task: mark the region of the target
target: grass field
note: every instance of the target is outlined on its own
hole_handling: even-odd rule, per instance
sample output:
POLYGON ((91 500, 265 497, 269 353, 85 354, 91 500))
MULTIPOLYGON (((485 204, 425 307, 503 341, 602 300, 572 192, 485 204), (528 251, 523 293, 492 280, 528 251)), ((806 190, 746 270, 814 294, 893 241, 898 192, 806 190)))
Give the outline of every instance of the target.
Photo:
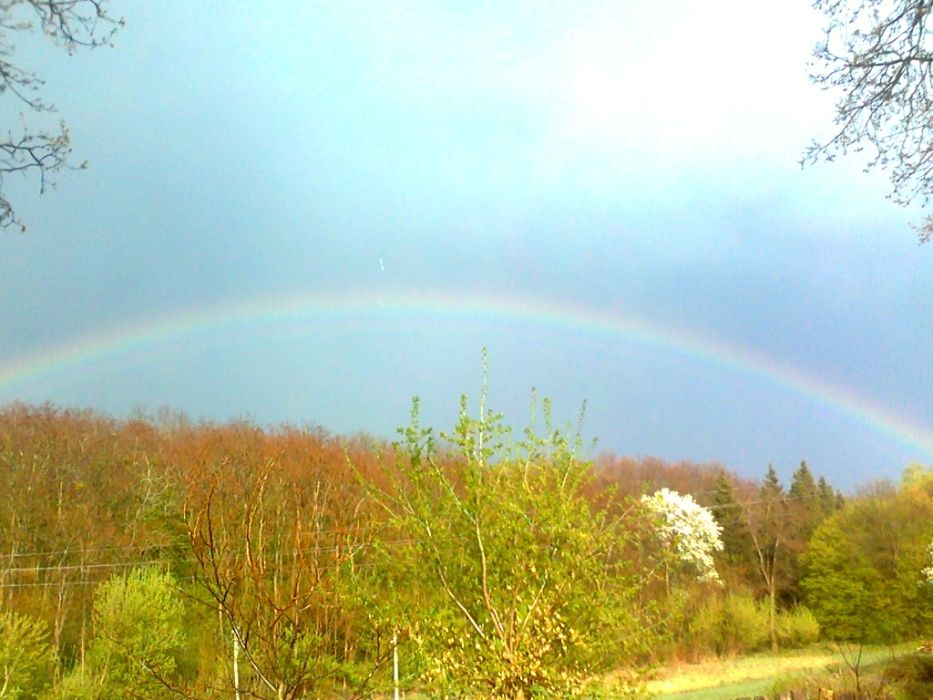
MULTIPOLYGON (((837 645, 819 644, 802 649, 770 653, 761 653, 744 657, 715 659, 689 664, 685 663, 668 665, 656 669, 641 689, 652 700, 734 700, 738 698, 769 694, 778 682, 786 682, 788 687, 795 687, 795 680, 832 669, 846 669, 847 665, 844 657, 837 645)), ((865 646, 861 654, 860 667, 868 676, 872 666, 915 650, 920 642, 911 642, 894 646, 865 646)), ((416 693, 409 693, 404 696, 410 700, 423 700, 426 696, 416 693)), ((858 649, 846 649, 850 662, 858 649)), ((614 673, 605 680, 611 684, 614 673)))
MULTIPOLYGON (((647 683, 645 690, 659 700, 733 700, 739 697, 767 694, 778 681, 788 681, 831 668, 846 668, 845 660, 837 646, 815 645, 805 649, 776 653, 763 653, 741 658, 712 660, 694 664, 672 665, 658 669, 647 683)), ((892 647, 867 647, 862 650, 861 667, 865 668, 916 648, 916 642, 892 647)))

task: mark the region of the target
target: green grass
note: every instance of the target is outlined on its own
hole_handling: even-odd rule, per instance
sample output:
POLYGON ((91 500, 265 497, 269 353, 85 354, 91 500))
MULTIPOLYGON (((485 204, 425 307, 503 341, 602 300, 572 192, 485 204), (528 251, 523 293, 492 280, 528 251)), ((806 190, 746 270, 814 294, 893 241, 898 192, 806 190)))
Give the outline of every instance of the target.
POLYGON ((677 693, 655 696, 666 700, 733 700, 740 697, 753 697, 761 695, 767 695, 772 689, 774 679, 769 678, 764 680, 754 680, 710 688, 705 688, 677 693))
MULTIPOLYGON (((829 669, 848 668, 837 645, 817 644, 803 649, 784 651, 776 653, 760 653, 743 657, 714 659, 692 664, 680 664, 664 666, 654 671, 644 688, 653 700, 734 700, 738 698, 770 694, 777 682, 789 687, 796 687, 795 682, 811 675, 824 673, 829 669)), ((893 657, 912 652, 918 645, 918 641, 892 646, 867 646, 863 648, 860 667, 867 674, 872 666, 887 661, 893 657)), ((427 696, 415 693, 405 693, 407 700, 421 700, 427 696)), ((851 662, 853 655, 847 650, 851 662)))
MULTIPOLYGON (((764 653, 733 659, 718 659, 692 664, 683 664, 661 667, 646 684, 646 690, 659 700, 733 700, 738 697, 764 695, 770 692, 776 683, 781 682, 793 685, 794 680, 832 668, 846 668, 846 663, 838 647, 820 643, 803 649, 776 653, 764 653)), ((911 651, 917 646, 915 642, 892 647, 864 647, 860 663, 862 669, 887 660, 894 656, 911 651)))

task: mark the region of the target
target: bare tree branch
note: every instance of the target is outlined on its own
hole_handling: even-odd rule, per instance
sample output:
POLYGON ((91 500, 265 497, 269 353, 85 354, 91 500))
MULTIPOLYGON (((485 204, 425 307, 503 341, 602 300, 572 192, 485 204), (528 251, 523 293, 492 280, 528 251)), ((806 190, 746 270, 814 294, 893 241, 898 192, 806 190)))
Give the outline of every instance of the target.
MULTIPOLYGON (((13 37, 39 31, 70 53, 78 49, 109 45, 115 32, 122 26, 123 20, 114 19, 105 8, 105 0, 0 0, 0 98, 14 99, 26 112, 37 113, 55 112, 55 106, 43 98, 41 92, 44 82, 37 74, 18 64, 13 37)), ((17 130, 9 129, 5 140, 0 141, 0 227, 18 226, 22 230, 26 229, 4 192, 5 177, 14 173, 26 176, 38 173, 41 193, 54 182, 53 176, 66 167, 71 148, 67 127, 62 122, 57 133, 30 127, 23 116, 23 125, 17 130)))
MULTIPOLYGON (((891 199, 902 206, 918 200, 925 206, 933 193, 933 123, 931 119, 933 88, 930 70, 933 58, 927 30, 933 0, 815 0, 814 7, 824 13, 828 20, 823 39, 815 48, 810 80, 825 89, 841 93, 836 105, 835 134, 825 142, 814 142, 806 151, 801 164, 832 160, 838 155, 868 150, 869 158, 866 169, 880 168, 889 172, 892 185, 891 199)), ((918 231, 920 242, 927 242, 933 233, 933 219, 928 217, 918 231)))

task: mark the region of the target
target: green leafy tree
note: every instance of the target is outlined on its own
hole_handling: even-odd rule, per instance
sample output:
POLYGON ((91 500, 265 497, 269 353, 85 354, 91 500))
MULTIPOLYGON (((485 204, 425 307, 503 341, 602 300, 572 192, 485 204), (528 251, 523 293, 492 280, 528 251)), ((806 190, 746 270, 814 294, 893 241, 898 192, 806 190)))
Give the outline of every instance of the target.
POLYGON ((915 487, 922 488, 926 488, 933 485, 933 469, 929 468, 918 462, 912 462, 903 470, 901 482, 904 487, 911 488, 915 487))
POLYGON ((624 550, 629 537, 621 521, 592 506, 582 490, 589 478, 589 464, 578 457, 579 441, 550 426, 549 404, 545 401, 546 433, 542 438, 529 429, 522 440, 513 442, 499 415, 486 413, 484 396, 478 420, 469 417, 466 397, 462 398, 460 420, 451 433, 437 436, 419 425, 417 399, 413 405, 412 420, 396 447, 392 482, 373 492, 388 513, 402 545, 387 547, 384 553, 399 578, 389 583, 396 603, 388 607, 396 625, 409 633, 422 663, 423 676, 437 692, 497 698, 564 697, 581 694, 592 675, 643 649, 652 636, 636 603, 639 584, 624 550))
POLYGON ((879 611, 872 604, 873 593, 881 584, 878 574, 846 532, 849 518, 837 515, 828 519, 815 531, 803 560, 806 576, 802 583, 808 606, 815 614, 826 636, 833 639, 852 640, 871 639, 868 630, 877 630, 880 626, 876 618, 879 611))
POLYGON ((723 596, 708 596, 696 611, 688 625, 688 636, 696 648, 703 653, 714 653, 722 655, 730 655, 753 652, 765 648, 770 642, 767 605, 755 601, 750 594, 727 594, 723 596))
POLYGON ((150 698, 154 700, 169 697, 180 687, 177 659, 184 647, 184 610, 174 579, 170 574, 150 568, 135 570, 124 576, 115 576, 100 586, 95 597, 93 615, 94 636, 89 646, 85 668, 79 668, 63 682, 60 694, 62 698, 135 700, 150 698))
POLYGON ((930 541, 933 537, 933 480, 911 481, 906 479, 899 489, 880 488, 851 501, 840 511, 823 522, 815 531, 804 559, 805 574, 802 584, 808 604, 828 637, 863 642, 887 642, 929 635, 933 630, 933 586, 928 585, 923 574, 930 541))
POLYGON ((53 656, 48 640, 48 632, 44 622, 10 611, 0 612, 0 699, 18 700, 22 698, 34 698, 39 690, 50 682, 53 656))

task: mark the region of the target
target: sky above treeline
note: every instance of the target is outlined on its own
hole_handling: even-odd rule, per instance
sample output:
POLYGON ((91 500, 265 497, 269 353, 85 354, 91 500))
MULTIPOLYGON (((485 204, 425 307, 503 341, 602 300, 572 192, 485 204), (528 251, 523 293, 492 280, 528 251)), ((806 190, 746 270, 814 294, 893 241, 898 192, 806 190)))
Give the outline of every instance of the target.
MULTIPOLYGON (((69 124, 76 164, 87 159, 88 170, 59 175, 57 188, 39 196, 36 180, 6 177, 2 185, 29 230, 0 233, 0 400, 88 407, 122 417, 167 407, 197 419, 321 425, 334 433, 390 437, 408 418, 411 396, 420 395, 425 424, 452 426, 461 392, 476 399, 482 386, 481 352, 488 348, 489 404, 518 427, 528 420, 531 390, 552 398, 557 419, 575 421, 585 400, 584 434, 602 450, 674 460, 715 461, 755 479, 772 463, 786 479, 802 459, 843 489, 900 473, 909 461, 933 462, 933 245, 919 246, 910 224, 923 214, 891 205, 885 175, 863 173, 859 156, 800 169, 799 160, 810 141, 831 135, 833 98, 808 83, 807 62, 823 22, 808 3, 692 2, 228 2, 175 0, 147 3, 112 0, 110 10, 127 21, 111 47, 69 56, 39 37, 17 37, 15 60, 47 80, 42 92, 69 124)), ((0 99, 4 130, 19 122, 22 108, 7 94, 0 99)))

